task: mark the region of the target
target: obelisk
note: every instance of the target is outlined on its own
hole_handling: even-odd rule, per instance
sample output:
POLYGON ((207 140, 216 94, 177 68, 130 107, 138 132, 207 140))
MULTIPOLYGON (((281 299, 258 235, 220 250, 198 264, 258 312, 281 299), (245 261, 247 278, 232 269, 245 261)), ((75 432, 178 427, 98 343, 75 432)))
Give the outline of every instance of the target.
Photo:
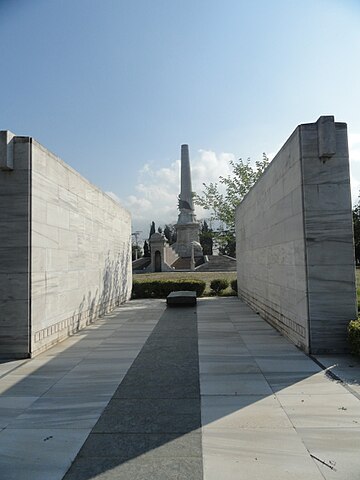
POLYGON ((181 147, 181 185, 179 199, 179 208, 180 212, 178 218, 177 224, 175 226, 177 234, 177 241, 172 246, 181 257, 191 257, 193 252, 196 257, 202 256, 202 250, 199 241, 199 234, 200 226, 196 219, 193 202, 193 196, 191 178, 190 160, 189 155, 189 149, 188 145, 184 144, 181 147))
POLYGON ((179 208, 180 212, 178 220, 178 223, 184 224, 188 223, 192 223, 196 221, 194 211, 192 193, 191 175, 190 166, 189 149, 188 145, 184 144, 185 145, 181 145, 181 189, 179 199, 179 208))

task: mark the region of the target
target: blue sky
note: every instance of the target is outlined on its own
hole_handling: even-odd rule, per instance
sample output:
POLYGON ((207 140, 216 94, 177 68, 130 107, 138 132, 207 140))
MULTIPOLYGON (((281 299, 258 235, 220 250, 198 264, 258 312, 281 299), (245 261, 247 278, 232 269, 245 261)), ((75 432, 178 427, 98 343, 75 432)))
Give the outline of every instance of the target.
POLYGON ((178 161, 181 143, 189 143, 194 173, 194 188, 199 191, 202 181, 208 182, 227 172, 229 158, 260 158, 262 152, 275 153, 299 123, 316 121, 321 114, 333 114, 337 120, 349 123, 353 192, 358 191, 360 179, 360 0, 248 0, 0 0, 1 90, 0 129, 11 129, 15 134, 32 136, 105 191, 112 192, 134 213, 134 228, 145 230, 152 219, 159 224, 176 220, 176 197, 178 193, 178 161))

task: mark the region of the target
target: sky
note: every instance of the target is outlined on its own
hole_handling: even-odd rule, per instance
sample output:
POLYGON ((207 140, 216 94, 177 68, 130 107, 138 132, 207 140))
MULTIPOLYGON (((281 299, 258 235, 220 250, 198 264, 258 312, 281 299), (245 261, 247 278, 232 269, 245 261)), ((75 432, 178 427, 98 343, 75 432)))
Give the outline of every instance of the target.
MULTIPOLYGON (((133 214, 133 231, 142 231, 141 237, 146 239, 152 219, 160 226, 177 220, 177 196, 179 192, 179 161, 181 144, 189 143, 194 191, 201 193, 203 185, 230 173, 229 159, 250 158, 253 162, 261 158, 264 151, 272 158, 299 123, 315 122, 320 115, 334 115, 336 120, 348 123, 353 202, 357 200, 360 184, 360 0, 131 0, 0 0, 1 90, 0 129, 33 137, 96 185, 120 201, 133 214)), ((198 219, 210 215, 197 208, 198 219)))

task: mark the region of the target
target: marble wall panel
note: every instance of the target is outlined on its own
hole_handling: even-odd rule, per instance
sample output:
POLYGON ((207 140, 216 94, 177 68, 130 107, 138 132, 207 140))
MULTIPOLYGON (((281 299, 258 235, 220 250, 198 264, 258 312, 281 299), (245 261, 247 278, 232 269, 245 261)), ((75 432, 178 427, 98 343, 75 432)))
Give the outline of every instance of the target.
POLYGON ((46 262, 44 283, 45 308, 32 311, 33 339, 32 337, 32 353, 36 354, 45 349, 48 341, 51 345, 58 339, 73 332, 94 318, 100 304, 104 310, 129 299, 131 287, 131 249, 130 240, 131 230, 130 215, 109 197, 88 182, 75 171, 34 141, 32 156, 34 191, 39 184, 43 202, 46 206, 46 221, 40 226, 35 222, 32 231, 33 249, 37 249, 36 254, 40 258, 40 248, 44 248, 46 262), (39 232, 44 234, 40 240, 39 232), (49 328, 56 324, 56 328, 49 328))
MULTIPOLYGON (((28 138, 17 137, 2 134, 0 138, 2 146, 0 155, 4 155, 8 150, 6 143, 10 138, 12 142, 12 170, 0 170, 0 357, 11 357, 15 358, 26 356, 28 351, 29 303, 29 223, 28 213, 30 206, 29 198, 30 182, 30 150, 28 138)), ((5 164, 4 159, 0 159, 0 164, 5 164)))
POLYGON ((0 342, 0 357, 23 357, 35 355, 48 348, 129 298, 131 291, 131 215, 117 203, 85 179, 60 159, 29 137, 18 137, 6 132, 0 135, 0 342), (2 157, 10 152, 7 142, 11 140, 11 160, 2 157))
POLYGON ((309 353, 347 351, 346 328, 348 321, 356 317, 353 240, 346 124, 335 123, 332 117, 320 117, 318 122, 299 126, 284 145, 262 177, 251 190, 236 210, 236 228, 239 295, 296 344, 309 353))

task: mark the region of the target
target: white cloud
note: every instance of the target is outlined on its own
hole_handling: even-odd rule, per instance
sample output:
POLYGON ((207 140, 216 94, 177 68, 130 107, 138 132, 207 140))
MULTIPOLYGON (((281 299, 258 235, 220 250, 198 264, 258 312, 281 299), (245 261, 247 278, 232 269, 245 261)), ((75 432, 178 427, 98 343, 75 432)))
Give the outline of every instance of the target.
MULTIPOLYGON (((133 229, 142 231, 142 239, 147 237, 151 220, 155 221, 157 227, 162 226, 166 223, 175 223, 178 215, 177 202, 180 186, 180 160, 176 160, 165 168, 157 168, 149 163, 144 164, 138 173, 138 180, 135 186, 135 193, 125 198, 120 199, 114 192, 107 192, 111 197, 130 210, 133 220, 133 229)), ((200 150, 191 159, 192 185, 194 191, 199 194, 203 191, 203 183, 218 182, 220 176, 226 176, 231 174, 230 160, 236 160, 235 154, 229 153, 222 153, 218 154, 209 150, 200 150)), ((349 135, 349 150, 351 174, 351 187, 353 203, 357 202, 360 186, 360 134, 354 133, 349 135)), ((209 217, 209 212, 197 206, 195 208, 198 219, 209 217)), ((268 155, 271 160, 277 153, 272 152, 268 155)))
POLYGON ((360 133, 353 133, 349 134, 348 142, 349 146, 349 157, 351 162, 360 162, 360 133))
MULTIPOLYGON (((162 226, 166 223, 175 223, 178 215, 177 201, 180 190, 180 160, 176 160, 169 167, 157 169, 147 162, 140 170, 137 183, 135 187, 135 194, 122 199, 120 203, 130 210, 132 214, 134 228, 143 231, 142 237, 146 238, 151 220, 155 220, 156 226, 162 226)), ((235 156, 230 153, 217 153, 207 150, 201 150, 191 160, 192 182, 193 191, 200 193, 203 189, 203 183, 217 182, 220 175, 225 176, 231 173, 230 160, 235 160, 235 156)), ((196 206, 197 219, 208 217, 209 213, 196 206)), ((114 198, 115 194, 108 192, 114 198)))
POLYGON ((351 180, 351 187, 352 199, 353 205, 358 202, 359 193, 360 189, 360 133, 350 133, 348 137, 349 153, 350 164, 351 180))

